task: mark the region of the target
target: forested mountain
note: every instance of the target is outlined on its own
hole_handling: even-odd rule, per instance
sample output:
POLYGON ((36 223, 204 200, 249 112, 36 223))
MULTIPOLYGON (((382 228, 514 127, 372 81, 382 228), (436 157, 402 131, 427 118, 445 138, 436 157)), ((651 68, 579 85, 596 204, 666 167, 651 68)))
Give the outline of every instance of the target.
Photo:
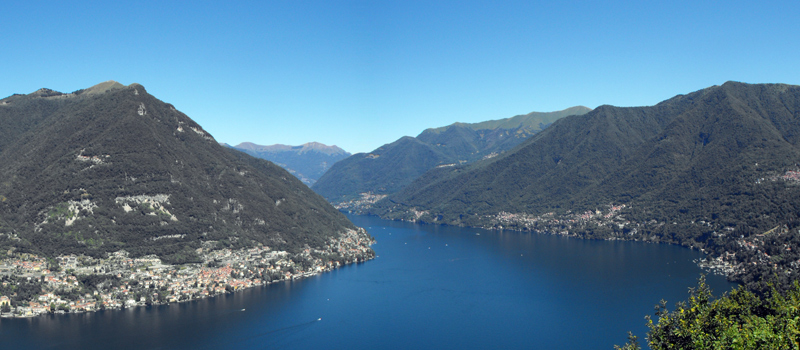
POLYGON ((729 82, 722 85, 675 97, 651 107, 626 108, 602 106, 585 115, 565 117, 505 155, 464 166, 438 169, 427 173, 399 192, 377 203, 372 212, 383 217, 460 225, 527 229, 606 239, 636 239, 675 243, 707 250, 715 260, 708 263, 747 283, 755 283, 777 270, 783 283, 799 268, 797 248, 784 249, 800 243, 797 230, 800 200, 800 87, 780 84, 757 85, 729 82))
POLYGON ((427 129, 425 132, 438 133, 445 131, 452 126, 462 126, 474 130, 514 129, 520 127, 524 127, 528 130, 533 131, 534 133, 542 130, 557 120, 570 115, 581 115, 589 112, 592 109, 582 106, 575 106, 560 111, 550 112, 533 112, 523 115, 518 115, 513 117, 476 123, 456 123, 443 127, 427 129))
POLYGON ((347 202, 360 198, 362 193, 385 195, 399 191, 425 172, 436 167, 447 167, 468 163, 485 158, 491 158, 517 145, 546 127, 556 120, 568 115, 583 114, 592 109, 579 106, 555 112, 545 113, 536 112, 504 119, 471 124, 465 123, 455 123, 445 127, 427 129, 416 137, 404 137, 392 143, 384 145, 369 153, 356 154, 337 163, 311 187, 317 192, 333 203, 347 202))
POLYGON ((278 144, 267 146, 258 145, 248 142, 244 142, 232 147, 255 157, 268 160, 282 167, 294 175, 304 183, 309 186, 313 185, 333 164, 352 155, 337 146, 328 146, 320 143, 314 142, 307 143, 299 146, 293 146, 278 144))
POLYGON ((333 237, 357 228, 323 199, 280 167, 219 145, 203 128, 172 106, 153 97, 139 84, 124 85, 108 81, 91 88, 67 94, 45 89, 26 95, 14 95, 0 100, 0 249, 3 253, 10 249, 51 257, 60 254, 85 254, 95 256, 122 249, 134 256, 156 254, 168 262, 196 261, 195 250, 204 242, 216 242, 225 246, 242 247, 260 243, 279 250, 298 252, 307 247, 322 247, 333 237))

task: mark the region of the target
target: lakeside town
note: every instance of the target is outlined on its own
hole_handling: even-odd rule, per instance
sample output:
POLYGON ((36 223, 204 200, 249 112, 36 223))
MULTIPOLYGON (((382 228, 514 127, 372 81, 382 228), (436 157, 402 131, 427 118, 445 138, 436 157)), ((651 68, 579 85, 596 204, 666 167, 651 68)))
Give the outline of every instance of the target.
MULTIPOLYGON (((631 220, 626 216, 634 209, 628 204, 609 203, 595 209, 581 212, 568 211, 562 214, 551 212, 542 214, 512 213, 502 211, 493 215, 482 215, 475 226, 489 230, 514 230, 581 238, 611 240, 627 240, 677 244, 704 252, 704 257, 694 261, 702 268, 711 273, 725 276, 731 280, 745 284, 759 283, 758 272, 776 276, 779 282, 788 286, 800 273, 800 229, 790 229, 785 223, 761 233, 748 236, 735 235, 736 228, 714 222, 710 219, 685 222, 656 220, 641 221, 631 220), (730 236, 730 243, 707 246, 693 240, 681 241, 674 236, 660 237, 652 233, 659 230, 670 232, 682 232, 693 228, 703 230, 720 239, 730 236)), ((412 207, 398 207, 392 209, 402 214, 397 217, 410 222, 418 222, 421 217, 437 217, 429 212, 412 207)), ((759 179, 757 183, 768 181, 785 181, 793 185, 800 183, 800 171, 790 170, 784 173, 759 179)), ((358 214, 373 204, 364 195, 361 201, 350 201, 358 214)))
POLYGON ((239 249, 216 249, 216 242, 204 242, 196 253, 204 259, 202 263, 175 265, 164 264, 157 256, 130 257, 126 251, 117 251, 101 259, 86 256, 64 255, 49 259, 32 254, 8 252, 0 264, 0 317, 30 317, 51 313, 72 313, 172 303, 208 297, 270 283, 308 277, 349 264, 374 259, 374 251, 369 247, 376 242, 361 228, 342 233, 338 238, 332 238, 322 250, 307 247, 303 251, 293 254, 263 246, 239 249))
POLYGON ((337 210, 344 211, 349 213, 353 213, 360 214, 372 207, 376 203, 382 199, 388 196, 384 194, 374 194, 371 192, 364 192, 359 194, 361 197, 353 199, 332 204, 337 210))

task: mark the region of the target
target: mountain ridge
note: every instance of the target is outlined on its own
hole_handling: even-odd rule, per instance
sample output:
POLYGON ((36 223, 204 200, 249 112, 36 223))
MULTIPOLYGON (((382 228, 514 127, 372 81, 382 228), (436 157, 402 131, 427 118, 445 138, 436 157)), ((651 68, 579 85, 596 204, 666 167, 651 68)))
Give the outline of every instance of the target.
POLYGON ((232 148, 242 151, 255 157, 271 161, 287 170, 308 186, 312 185, 335 163, 351 155, 337 146, 329 146, 316 142, 311 142, 298 146, 293 146, 280 144, 276 144, 267 146, 260 145, 249 142, 244 142, 232 148))
MULTIPOLYGON (((750 286, 770 279, 761 255, 741 250, 765 232, 791 232, 799 225, 800 193, 796 175, 800 161, 800 87, 782 84, 750 84, 728 82, 720 85, 677 96, 648 107, 618 107, 603 105, 584 115, 563 118, 504 155, 466 165, 432 170, 402 190, 378 202, 366 212, 388 218, 456 225, 532 230, 602 239, 632 239, 680 244, 710 252, 709 259, 722 259, 709 265, 750 286), (759 269, 748 267, 751 262, 759 269)), ((783 244, 800 244, 790 233, 774 236, 763 250, 771 256, 783 256, 774 268, 796 278, 798 271, 789 262, 800 258, 793 253, 772 251, 783 244)), ((782 277, 776 283, 785 285, 790 280, 782 277)))
POLYGON ((559 118, 569 113, 576 112, 581 113, 589 110, 584 107, 574 107, 562 111, 543 113, 534 112, 527 115, 536 117, 526 119, 517 117, 472 124, 455 123, 441 128, 427 128, 416 137, 405 136, 393 142, 382 146, 368 153, 355 154, 337 163, 313 185, 312 189, 340 208, 362 201, 363 196, 383 196, 399 191, 425 172, 436 167, 446 167, 473 162, 485 158, 492 158, 512 148, 538 132, 545 126, 541 122, 559 118), (503 128, 504 123, 510 123, 510 128, 503 128), (495 125, 495 129, 485 129, 491 125, 495 125), (523 123, 529 121, 530 125, 523 123))
POLYGON ((474 123, 465 123, 457 122, 447 126, 427 129, 425 130, 438 133, 445 130, 452 125, 464 126, 474 130, 496 129, 498 128, 511 129, 523 126, 540 126, 539 131, 546 126, 563 117, 571 115, 581 115, 587 113, 593 109, 583 106, 574 106, 563 110, 552 112, 532 112, 522 115, 517 115, 513 117, 495 120, 486 121, 474 123))
POLYGON ((96 256, 123 249, 135 256, 154 254, 171 263, 197 261, 195 251, 204 242, 233 247, 246 247, 261 244, 295 253, 309 247, 324 250, 329 240, 347 232, 363 232, 298 180, 276 165, 220 146, 207 131, 173 106, 152 96, 139 84, 122 85, 112 81, 68 94, 47 90, 0 99, 0 178, 0 247, 52 257, 57 254, 84 254, 96 256))

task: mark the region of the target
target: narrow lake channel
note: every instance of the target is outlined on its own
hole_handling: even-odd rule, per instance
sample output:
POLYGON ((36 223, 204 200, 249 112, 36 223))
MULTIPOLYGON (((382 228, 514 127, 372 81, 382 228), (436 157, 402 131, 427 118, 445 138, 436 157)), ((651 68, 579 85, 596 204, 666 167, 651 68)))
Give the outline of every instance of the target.
MULTIPOLYGON (((374 217, 348 216, 356 225, 364 227, 379 241, 374 247, 377 259, 302 280, 274 284, 214 298, 169 305, 89 313, 0 320, 0 348, 19 349, 221 349, 225 348, 264 349, 611 349, 625 342, 628 330, 643 338, 646 330, 644 318, 662 298, 668 301, 671 309, 676 301, 684 300, 702 272, 692 261, 701 257, 701 253, 676 246, 630 242, 593 241, 512 231, 497 231, 385 221, 374 217)), ((716 296, 734 287, 721 276, 707 276, 716 296)))

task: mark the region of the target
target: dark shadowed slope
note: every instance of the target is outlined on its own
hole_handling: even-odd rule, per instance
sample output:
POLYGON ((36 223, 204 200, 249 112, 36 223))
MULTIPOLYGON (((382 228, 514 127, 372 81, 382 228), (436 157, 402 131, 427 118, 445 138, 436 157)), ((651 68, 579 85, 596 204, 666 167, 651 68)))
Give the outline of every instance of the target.
POLYGON ((549 125, 554 121, 567 115, 587 113, 591 109, 584 107, 573 107, 562 111, 543 113, 535 112, 525 115, 473 124, 457 123, 444 127, 426 130, 416 137, 404 137, 394 142, 383 146, 367 154, 356 154, 334 165, 312 188, 331 202, 336 203, 346 202, 360 197, 362 193, 385 195, 399 191, 425 172, 436 167, 447 167, 493 157, 517 145, 549 125))
POLYGON ((235 246, 247 246, 260 243, 279 249, 298 251, 307 245, 314 247, 323 246, 329 238, 356 228, 346 218, 286 171, 275 165, 220 146, 205 130, 171 105, 149 95, 143 86, 136 84, 125 86, 112 81, 67 95, 44 89, 28 95, 16 95, 0 100, 0 231, 0 246, 47 255, 78 253, 93 255, 124 249, 134 255, 157 254, 171 263, 195 259, 194 252, 204 240, 235 246))
MULTIPOLYGON (((685 95, 680 95, 651 107, 626 108, 602 106, 585 115, 563 118, 507 154, 466 166, 440 169, 428 173, 400 192, 378 203, 372 212, 386 217, 452 224, 492 227, 510 227, 560 232, 598 238, 642 239, 675 243, 702 248, 719 253, 737 251, 736 247, 746 246, 744 239, 782 225, 796 227, 800 206, 800 87, 780 84, 756 85, 730 82, 685 95)), ((725 267, 738 275, 747 274, 743 259, 763 259, 742 252, 725 267)), ((785 264, 788 271, 797 257, 785 256, 773 262, 785 264)))

